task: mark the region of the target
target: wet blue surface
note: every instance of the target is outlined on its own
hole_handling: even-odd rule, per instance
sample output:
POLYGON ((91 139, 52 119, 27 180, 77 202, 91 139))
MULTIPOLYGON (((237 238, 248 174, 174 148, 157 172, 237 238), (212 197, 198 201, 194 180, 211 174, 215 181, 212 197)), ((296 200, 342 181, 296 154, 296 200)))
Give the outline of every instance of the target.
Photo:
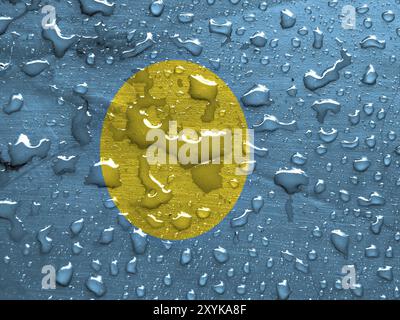
POLYGON ((398 111, 400 10, 397 1, 351 2, 357 10, 355 29, 343 29, 340 15, 347 2, 331 0, 329 4, 318 1, 256 1, 232 0, 166 1, 163 10, 154 4, 152 15, 149 9, 150 1, 119 1, 112 7, 97 4, 93 1, 33 1, 28 7, 21 1, 0 1, 0 7, 0 231, 0 298, 11 299, 155 299, 285 299, 393 299, 399 297, 399 168, 398 111), (198 238, 170 243, 142 235, 118 216, 118 210, 111 205, 106 189, 84 183, 90 168, 99 158, 99 136, 107 106, 122 83, 140 68, 165 59, 191 60, 208 67, 225 80, 239 99, 256 85, 266 85, 272 102, 258 106, 243 106, 250 127, 261 123, 267 114, 276 118, 274 129, 256 132, 255 145, 269 149, 256 155, 256 170, 249 178, 235 209, 214 229, 198 238), (43 32, 41 7, 46 4, 54 5, 61 40, 56 30, 43 32), (346 265, 356 265, 358 287, 352 291, 341 287, 341 268, 346 265), (54 265, 58 272, 56 290, 41 290, 43 265, 54 265), (286 8, 296 16, 294 26, 286 11, 281 23, 281 12, 286 8), (324 103, 329 105, 326 115, 317 117, 317 111, 324 103), (289 176, 289 183, 279 172, 299 173, 302 178, 289 176), (296 128, 287 131, 281 124, 296 121, 296 128), (26 139, 39 148, 30 149, 18 142, 26 139), (22 106, 13 100, 19 93, 23 98, 22 106), (374 34, 377 40, 362 40, 374 34))

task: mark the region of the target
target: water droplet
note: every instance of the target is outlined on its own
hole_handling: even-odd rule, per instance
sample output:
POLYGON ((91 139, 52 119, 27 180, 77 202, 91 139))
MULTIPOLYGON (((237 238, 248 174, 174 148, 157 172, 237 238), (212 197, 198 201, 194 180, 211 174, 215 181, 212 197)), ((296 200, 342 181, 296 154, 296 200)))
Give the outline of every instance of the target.
POLYGON ((102 276, 98 275, 99 276, 91 276, 87 279, 86 284, 87 289, 93 293, 98 297, 99 297, 103 296, 106 292, 106 288, 104 283, 103 282, 102 276))
POLYGON ((340 76, 339 71, 351 64, 351 60, 352 56, 343 49, 341 51, 341 59, 336 61, 336 62, 333 66, 328 68, 320 76, 316 71, 312 70, 305 73, 303 80, 304 84, 306 88, 312 91, 321 88, 334 81, 338 80, 340 76))
POLYGON ((5 219, 9 221, 10 225, 9 233, 10 237, 14 241, 19 241, 25 236, 26 232, 22 222, 15 213, 18 207, 18 202, 9 200, 0 200, 0 219, 5 219))
POLYGON ((194 14, 192 13, 181 13, 178 15, 178 19, 180 23, 192 23, 194 19, 194 14))
POLYGON ((190 263, 192 259, 192 254, 190 248, 186 248, 188 249, 183 250, 181 255, 180 262, 182 265, 186 265, 190 263))
POLYGON ((73 267, 71 262, 68 262, 68 264, 64 266, 63 266, 57 271, 56 278, 57 283, 63 286, 67 286, 70 284, 73 274, 73 267))
POLYGON ((126 272, 132 274, 136 274, 137 270, 137 259, 138 258, 134 257, 132 259, 127 262, 126 268, 126 272))
POLYGON ((220 281, 219 283, 213 286, 214 291, 218 294, 222 295, 225 291, 225 285, 223 281, 220 281))
POLYGON ((84 219, 82 218, 75 221, 70 225, 70 229, 73 235, 78 235, 82 230, 84 226, 84 219))
POLYGON ((276 287, 277 289, 278 299, 281 300, 287 300, 292 292, 287 280, 283 280, 283 281, 278 283, 276 287))
POLYGON ((99 243, 102 244, 109 244, 113 241, 114 235, 114 228, 112 227, 108 227, 110 228, 105 228, 101 233, 99 240, 99 243))
POLYGON ((259 213, 264 204, 264 200, 262 196, 257 196, 252 199, 252 208, 255 213, 259 213))
POLYGON ((15 94, 11 96, 8 104, 4 106, 3 111, 7 114, 12 114, 12 113, 20 111, 23 106, 24 102, 24 98, 23 98, 22 94, 18 93, 20 94, 15 94))
POLYGON ((227 250, 224 248, 219 246, 219 247, 214 249, 213 252, 214 257, 218 262, 222 264, 227 262, 229 258, 229 256, 227 250))
POLYGON ((366 69, 366 70, 361 81, 365 84, 369 85, 373 85, 376 84, 376 81, 378 77, 377 71, 376 73, 374 66, 371 63, 366 69))
POLYGON ((8 149, 10 158, 10 164, 13 166, 20 166, 25 164, 32 160, 35 157, 45 158, 49 151, 51 143, 49 139, 41 139, 37 145, 32 145, 29 138, 24 134, 20 134, 16 143, 8 145, 8 149))
POLYGON ((174 43, 178 48, 182 48, 186 50, 194 56, 198 56, 202 53, 203 49, 203 47, 199 39, 190 39, 184 40, 180 38, 179 34, 175 34, 175 35, 171 37, 171 38, 174 43))
POLYGON ((331 235, 330 238, 332 243, 334 247, 346 257, 347 257, 348 253, 349 241, 349 235, 338 229, 331 231, 331 235))
POLYGON ((313 30, 314 39, 313 44, 313 48, 317 49, 321 49, 323 46, 324 35, 322 31, 317 27, 315 30, 313 30))
POLYGON ((122 52, 122 57, 125 58, 135 57, 152 47, 155 43, 154 38, 153 40, 153 35, 151 32, 147 32, 146 35, 145 39, 136 43, 134 47, 134 48, 127 50, 122 52))
POLYGON ((266 106, 270 105, 272 101, 270 98, 270 91, 265 85, 259 84, 253 87, 248 91, 241 97, 241 100, 244 105, 248 107, 258 107, 266 105, 266 106))
POLYGON ((366 171, 369 167, 371 163, 367 157, 364 156, 358 159, 355 159, 353 162, 353 166, 354 170, 359 171, 357 172, 362 172, 366 171))
POLYGON ((115 3, 109 3, 108 0, 79 0, 82 13, 83 13, 90 16, 97 14, 95 13, 100 13, 105 16, 109 16, 112 15, 115 7, 115 3))
POLYGON ((395 13, 391 10, 387 10, 382 13, 382 19, 386 22, 390 23, 390 22, 394 21, 395 17, 395 13))
POLYGON ((296 16, 293 12, 288 9, 283 9, 280 14, 280 24, 283 29, 287 29, 292 27, 295 25, 296 21, 296 16))
POLYGON ((34 77, 40 74, 41 73, 50 66, 50 63, 46 60, 34 60, 32 61, 31 61, 24 63, 22 67, 22 71, 26 74, 31 77, 34 77))
POLYGON ((379 267, 377 271, 377 275, 381 278, 388 281, 392 281, 393 279, 393 273, 392 269, 394 269, 390 266, 386 266, 382 267, 379 267))
POLYGON ((250 37, 250 42, 255 46, 260 48, 265 46, 267 42, 267 38, 265 32, 261 31, 259 31, 255 33, 250 37))
POLYGON ((158 17, 163 13, 164 8, 164 4, 163 0, 154 0, 150 5, 150 12, 153 16, 158 17))
POLYGON ((366 49, 370 48, 385 49, 386 45, 386 41, 384 40, 378 40, 377 36, 375 35, 370 35, 366 37, 360 42, 360 44, 361 48, 366 49))

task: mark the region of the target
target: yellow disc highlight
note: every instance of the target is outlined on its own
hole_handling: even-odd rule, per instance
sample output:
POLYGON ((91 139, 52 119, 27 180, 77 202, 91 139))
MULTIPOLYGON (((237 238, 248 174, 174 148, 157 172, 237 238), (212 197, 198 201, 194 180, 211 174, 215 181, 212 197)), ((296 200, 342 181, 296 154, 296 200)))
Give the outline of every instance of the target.
POLYGON ((232 151, 225 148, 223 143, 216 149, 221 151, 220 163, 213 162, 214 154, 206 157, 205 149, 201 149, 201 139, 205 139, 202 130, 213 130, 222 135, 228 130, 243 129, 243 143, 247 132, 247 124, 240 105, 235 96, 223 80, 206 68, 188 61, 173 60, 153 64, 138 72, 125 82, 114 97, 108 109, 103 125, 100 146, 100 152, 103 176, 107 187, 118 208, 134 226, 142 229, 145 233, 162 239, 175 240, 191 238, 201 235, 216 226, 232 209, 240 195, 246 180, 246 175, 238 175, 236 170, 243 164, 225 161, 224 155, 232 151), (163 153, 168 163, 150 163, 147 152, 154 142, 145 138, 152 129, 164 130, 167 143, 164 149, 160 148, 156 155, 163 153), (200 135, 197 139, 186 135, 177 140, 177 149, 173 147, 173 141, 183 129, 191 129, 200 135), (180 162, 180 156, 189 155, 200 161, 196 164, 180 162), (171 134, 171 122, 176 124, 177 135, 171 134), (192 153, 194 145, 197 151, 196 155, 192 153))

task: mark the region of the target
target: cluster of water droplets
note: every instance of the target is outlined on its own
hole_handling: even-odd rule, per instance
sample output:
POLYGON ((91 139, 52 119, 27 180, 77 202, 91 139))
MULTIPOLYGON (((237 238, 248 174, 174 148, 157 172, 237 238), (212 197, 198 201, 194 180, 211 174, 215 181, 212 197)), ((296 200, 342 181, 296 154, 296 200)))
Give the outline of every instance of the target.
POLYGON ((41 284, 41 267, 46 264, 55 265, 58 288, 55 292, 40 291, 39 297, 175 298, 186 299, 222 297, 231 298, 399 298, 398 279, 400 229, 398 223, 400 145, 398 141, 398 38, 400 34, 397 5, 370 1, 355 8, 355 29, 342 29, 342 4, 337 0, 294 3, 236 0, 222 2, 193 0, 187 4, 161 0, 117 3, 95 0, 82 0, 72 3, 54 2, 58 19, 41 27, 40 1, 0 3, 0 71, 2 114, 0 154, 0 219, 1 241, 0 281, 8 288, 18 282, 18 287, 0 294, 7 297, 20 290, 34 297, 41 284), (241 102, 250 126, 254 131, 255 172, 249 176, 241 200, 221 225, 197 239, 173 242, 151 238, 130 224, 108 196, 96 152, 102 118, 117 87, 139 68, 163 59, 183 59, 192 60, 211 68, 228 83, 241 102), (346 265, 356 266, 357 282, 352 290, 342 289, 342 267, 346 265))

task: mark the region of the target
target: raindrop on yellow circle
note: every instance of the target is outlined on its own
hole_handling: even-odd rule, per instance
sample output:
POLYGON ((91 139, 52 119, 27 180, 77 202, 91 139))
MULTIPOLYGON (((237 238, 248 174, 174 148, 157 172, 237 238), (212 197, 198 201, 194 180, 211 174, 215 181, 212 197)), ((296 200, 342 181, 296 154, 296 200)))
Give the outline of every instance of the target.
MULTIPOLYGON (((203 137, 202 132, 212 131, 225 133, 237 129, 243 130, 243 145, 246 145, 247 123, 239 103, 230 89, 224 81, 206 67, 191 62, 179 60, 172 60, 152 64, 135 74, 123 84, 114 97, 108 109, 103 125, 100 146, 101 167, 106 186, 117 207, 135 227, 142 229, 145 233, 162 239, 175 240, 196 237, 212 229, 230 212, 241 194, 247 175, 236 173, 247 161, 240 163, 226 161, 223 156, 234 151, 225 149, 222 139, 219 148, 221 152, 220 163, 213 162, 214 157, 210 155, 207 162, 201 156, 206 152, 198 145, 199 164, 182 164, 177 153, 190 154, 179 149, 184 144, 181 139, 177 144, 178 150, 174 149, 167 144, 164 155, 166 159, 176 159, 165 163, 149 163, 147 153, 154 141, 147 141, 146 137, 151 129, 165 130, 168 142, 175 136, 170 134, 171 123, 175 123, 178 134, 184 129, 190 129, 198 133, 198 140, 203 137)), ((195 138, 186 136, 186 140, 194 143, 195 138)), ((248 151, 245 147, 243 153, 247 157, 248 151)))

